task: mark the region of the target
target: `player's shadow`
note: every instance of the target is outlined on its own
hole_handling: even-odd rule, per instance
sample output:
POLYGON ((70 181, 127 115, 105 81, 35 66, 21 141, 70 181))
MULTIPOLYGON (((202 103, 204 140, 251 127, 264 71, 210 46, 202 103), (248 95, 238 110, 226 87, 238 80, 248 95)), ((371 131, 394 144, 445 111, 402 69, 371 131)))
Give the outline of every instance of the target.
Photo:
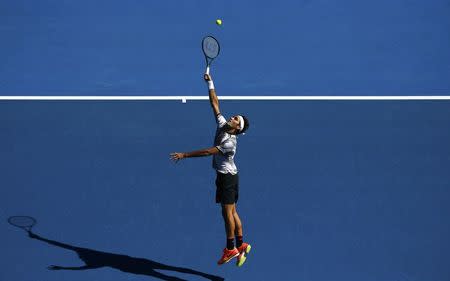
POLYGON ((132 257, 130 256, 99 251, 86 248, 78 247, 47 239, 30 232, 29 235, 30 237, 47 243, 51 245, 74 251, 85 264, 86 265, 75 267, 59 266, 53 265, 48 267, 51 270, 83 270, 94 269, 104 267, 109 267, 117 269, 124 272, 141 275, 145 275, 169 281, 185 281, 187 280, 176 277, 163 274, 155 270, 164 270, 195 275, 203 277, 213 281, 223 281, 224 278, 187 268, 171 266, 156 262, 148 259, 132 257))

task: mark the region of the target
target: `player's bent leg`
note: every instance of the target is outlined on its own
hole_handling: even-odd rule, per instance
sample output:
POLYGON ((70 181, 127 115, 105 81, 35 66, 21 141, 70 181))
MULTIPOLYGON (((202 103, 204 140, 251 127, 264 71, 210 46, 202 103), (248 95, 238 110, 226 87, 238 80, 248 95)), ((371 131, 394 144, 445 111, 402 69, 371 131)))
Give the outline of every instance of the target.
POLYGON ((222 204, 222 214, 224 221, 226 233, 227 238, 233 238, 234 240, 235 226, 235 220, 233 214, 233 212, 234 204, 222 204))
POLYGON ((239 251, 234 247, 234 242, 235 222, 234 218, 233 213, 234 204, 222 204, 222 215, 224 219, 226 233, 227 241, 227 247, 223 250, 223 254, 221 258, 218 262, 219 265, 229 262, 230 260, 239 255, 239 251))

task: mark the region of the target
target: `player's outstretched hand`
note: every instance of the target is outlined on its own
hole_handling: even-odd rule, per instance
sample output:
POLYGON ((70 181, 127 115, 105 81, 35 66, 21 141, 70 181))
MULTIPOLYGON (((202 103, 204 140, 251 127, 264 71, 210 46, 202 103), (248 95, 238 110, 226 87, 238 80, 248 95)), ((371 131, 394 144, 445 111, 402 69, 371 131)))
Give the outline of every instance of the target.
POLYGON ((184 158, 185 158, 185 157, 184 153, 181 153, 175 152, 170 154, 172 160, 176 163, 180 160, 184 158))

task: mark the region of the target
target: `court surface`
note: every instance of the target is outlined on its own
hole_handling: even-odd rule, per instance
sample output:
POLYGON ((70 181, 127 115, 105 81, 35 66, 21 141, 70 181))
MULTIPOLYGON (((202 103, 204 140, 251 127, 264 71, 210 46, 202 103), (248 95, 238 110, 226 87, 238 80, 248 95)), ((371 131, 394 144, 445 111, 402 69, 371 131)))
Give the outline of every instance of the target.
MULTIPOLYGON (((252 124, 247 134, 238 138, 237 164, 240 171, 241 191, 238 209, 244 224, 245 238, 254 247, 242 269, 232 264, 216 266, 224 245, 224 228, 219 207, 214 203, 215 177, 210 158, 187 159, 175 164, 169 160, 169 153, 211 147, 215 128, 214 116, 207 101, 67 101, 34 101, 0 100, 0 218, 1 280, 90 281, 127 280, 253 280, 354 281, 449 281, 450 238, 450 100, 312 101, 254 101, 221 100, 221 110, 226 117, 244 112, 252 124), (30 215, 39 221, 33 230, 39 237, 34 239, 6 222, 12 215, 30 215), (75 267, 71 270, 48 271, 50 265, 75 267), (78 268, 86 263, 97 268, 78 268)), ((283 1, 271 4, 254 1, 176 2, 120 1, 4 1, 0 3, 0 96, 207 96, 207 88, 202 79, 204 61, 200 47, 201 38, 210 33, 218 38, 223 49, 211 68, 219 96, 343 96, 450 96, 449 1, 379 1, 372 3, 357 1, 283 1), (216 18, 223 18, 223 27, 213 25, 216 18)))
MULTIPOLYGON (((254 246, 245 267, 237 269, 232 263, 219 268, 215 263, 224 245, 223 226, 218 206, 214 205, 214 172, 209 159, 190 159, 174 164, 169 160, 169 152, 191 150, 211 146, 214 128, 213 116, 207 102, 192 102, 185 104, 173 102, 1 102, 1 215, 5 220, 2 228, 3 280, 28 280, 37 277, 47 280, 146 280, 143 276, 107 268, 79 271, 47 271, 49 264, 72 266, 83 264, 72 251, 27 238, 24 232, 7 224, 6 217, 23 213, 37 218, 36 233, 46 238, 93 250, 147 259, 168 265, 185 267, 236 280, 446 280, 448 276, 449 241, 450 227, 447 216, 450 210, 448 185, 450 160, 449 102, 391 101, 369 102, 227 102, 222 104, 222 112, 246 112, 254 122, 248 134, 239 138, 237 162, 241 171, 241 198, 238 204, 248 241, 254 246)), ((187 280, 202 280, 181 274, 187 280)))

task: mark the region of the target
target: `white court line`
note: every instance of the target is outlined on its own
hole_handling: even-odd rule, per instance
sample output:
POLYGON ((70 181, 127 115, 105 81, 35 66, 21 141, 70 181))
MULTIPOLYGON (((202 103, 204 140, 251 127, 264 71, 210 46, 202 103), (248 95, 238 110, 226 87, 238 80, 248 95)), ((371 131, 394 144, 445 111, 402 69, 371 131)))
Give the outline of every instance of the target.
MULTIPOLYGON (((351 100, 355 101, 360 100, 367 100, 371 101, 376 100, 450 100, 450 96, 218 96, 219 100, 232 100, 265 101, 293 101, 310 100, 314 101, 323 100, 335 101, 342 100, 351 100)), ((180 101, 199 100, 208 100, 209 96, 0 96, 0 100, 45 100, 52 101, 50 100, 59 101, 110 101, 131 100, 140 101, 138 100, 147 101, 167 101, 176 100, 180 101)))

